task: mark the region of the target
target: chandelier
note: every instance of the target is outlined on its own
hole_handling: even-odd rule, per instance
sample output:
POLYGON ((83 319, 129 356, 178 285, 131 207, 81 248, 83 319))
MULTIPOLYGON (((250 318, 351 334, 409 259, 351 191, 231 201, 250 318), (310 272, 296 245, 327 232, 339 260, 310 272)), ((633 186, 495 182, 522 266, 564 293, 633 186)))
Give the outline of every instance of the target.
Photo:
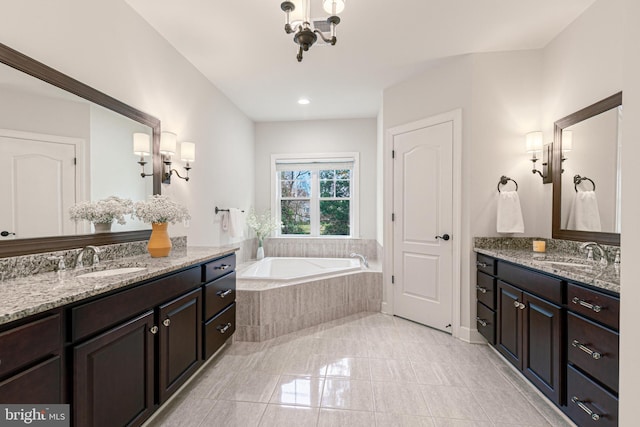
POLYGON ((311 46, 318 40, 318 35, 325 44, 335 45, 337 41, 336 34, 336 26, 340 23, 340 19, 337 15, 344 10, 345 0, 321 0, 325 11, 331 15, 328 18, 319 20, 312 20, 310 13, 310 0, 297 0, 301 7, 297 10, 293 1, 284 1, 281 5, 281 9, 286 13, 285 32, 288 34, 294 33, 294 41, 299 47, 297 58, 298 62, 302 61, 304 52, 308 51, 311 46), (328 37, 323 34, 326 32, 330 33, 328 37))

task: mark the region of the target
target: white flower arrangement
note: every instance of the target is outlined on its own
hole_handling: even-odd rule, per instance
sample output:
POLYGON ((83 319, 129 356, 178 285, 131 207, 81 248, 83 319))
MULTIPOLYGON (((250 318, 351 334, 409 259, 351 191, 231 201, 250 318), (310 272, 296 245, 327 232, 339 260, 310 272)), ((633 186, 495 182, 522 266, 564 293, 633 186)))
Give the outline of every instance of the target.
POLYGON ((133 213, 133 202, 129 199, 125 199, 115 196, 111 196, 94 202, 90 201, 85 201, 77 203, 69 209, 71 219, 75 221, 86 220, 96 223, 111 223, 115 220, 122 225, 127 224, 124 216, 133 213))
POLYGON ((254 230, 257 236, 260 246, 262 246, 263 239, 267 236, 273 231, 281 227, 281 223, 272 218, 271 215, 270 210, 265 210, 261 215, 257 215, 253 209, 249 213, 247 217, 246 222, 249 227, 254 230))
POLYGON ((136 202, 134 206, 134 216, 147 223, 164 223, 168 222, 175 223, 178 221, 187 220, 191 218, 188 212, 187 208, 171 200, 167 196, 159 195, 154 195, 149 197, 147 201, 136 202))

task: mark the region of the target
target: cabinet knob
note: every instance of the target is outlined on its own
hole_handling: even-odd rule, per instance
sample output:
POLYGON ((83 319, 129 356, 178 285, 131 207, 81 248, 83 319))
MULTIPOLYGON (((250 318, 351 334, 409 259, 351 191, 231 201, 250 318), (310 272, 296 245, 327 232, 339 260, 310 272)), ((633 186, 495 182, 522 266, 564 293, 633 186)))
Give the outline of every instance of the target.
POLYGON ((518 309, 519 308, 520 310, 524 310, 526 307, 526 305, 522 303, 519 303, 518 309))
POLYGON ((163 325, 166 327, 170 326, 170 324, 171 322, 169 318, 168 318, 163 321, 163 325))
POLYGON ((231 267, 229 266, 231 265, 224 264, 222 264, 219 266, 214 267, 215 270, 225 270, 231 267))
POLYGON ((231 289, 229 289, 225 291, 218 291, 217 294, 220 298, 224 298, 232 293, 234 291, 231 289))
POLYGON ((155 335, 156 334, 158 333, 158 329, 160 329, 158 327, 154 325, 154 326, 150 328, 150 332, 155 335))
POLYGON ((519 308, 520 304, 519 301, 515 300, 517 301, 514 301, 514 306, 515 308, 519 308))
POLYGON ((481 317, 476 317, 477 324, 478 322, 481 326, 485 327, 487 326, 487 322, 480 318, 481 317))
POLYGON ((221 334, 227 333, 225 332, 233 325, 230 323, 225 324, 227 325, 219 325, 217 328, 221 334))
POLYGON ((574 396, 570 400, 577 405, 595 421, 597 421, 600 419, 600 415, 591 410, 590 408, 586 406, 586 404, 578 399, 578 397, 574 396))
POLYGON ((487 289, 483 287, 479 286, 476 286, 477 291, 479 291, 481 293, 485 294, 487 293, 487 289))

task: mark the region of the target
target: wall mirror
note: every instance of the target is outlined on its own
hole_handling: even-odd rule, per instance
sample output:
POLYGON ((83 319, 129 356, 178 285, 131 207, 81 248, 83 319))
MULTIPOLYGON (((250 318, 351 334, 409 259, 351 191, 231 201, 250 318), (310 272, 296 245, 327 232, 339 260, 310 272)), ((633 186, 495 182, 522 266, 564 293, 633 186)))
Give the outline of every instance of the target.
POLYGON ((621 149, 622 91, 555 122, 554 133, 555 137, 553 163, 553 205, 552 238, 585 241, 595 241, 603 244, 620 245, 621 173, 621 149))
POLYGON ((98 200, 113 195, 140 201, 148 195, 160 193, 159 120, 100 92, 14 50, 0 43, 0 196, 3 201, 0 211, 0 231, 6 231, 0 237, 0 257, 81 247, 90 244, 107 244, 148 239, 150 226, 127 217, 127 225, 114 224, 111 233, 92 234, 92 226, 86 221, 77 223, 70 220, 67 207, 81 200, 98 200), (151 142, 150 146, 153 156, 147 158, 146 172, 154 176, 140 178, 141 169, 133 152, 133 136, 135 132, 148 134, 151 142), (42 180, 44 174, 55 178, 42 180))

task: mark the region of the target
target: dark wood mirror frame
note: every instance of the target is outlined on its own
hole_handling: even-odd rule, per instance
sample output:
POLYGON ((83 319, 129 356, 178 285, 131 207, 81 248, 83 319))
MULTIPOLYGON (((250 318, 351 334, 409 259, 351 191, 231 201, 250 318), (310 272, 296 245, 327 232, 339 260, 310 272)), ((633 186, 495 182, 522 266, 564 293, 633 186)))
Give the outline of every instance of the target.
MULTIPOLYGON (((153 136, 153 194, 161 194, 161 161, 159 153, 160 137, 160 120, 128 105, 76 80, 9 47, 0 43, 0 62, 78 96, 152 128, 153 136)), ((105 233, 98 234, 63 236, 9 240, 0 242, 0 258, 35 253, 49 252, 67 249, 79 248, 89 245, 102 245, 147 240, 151 234, 151 230, 105 233)))
POLYGON ((577 123, 622 105, 622 91, 613 95, 561 119, 555 122, 554 129, 554 136, 553 169, 552 173, 553 179, 553 202, 552 225, 552 237, 555 239, 560 239, 580 241, 593 241, 603 244, 620 246, 620 233, 578 231, 576 230, 561 229, 561 198, 562 184, 562 130, 577 123))

